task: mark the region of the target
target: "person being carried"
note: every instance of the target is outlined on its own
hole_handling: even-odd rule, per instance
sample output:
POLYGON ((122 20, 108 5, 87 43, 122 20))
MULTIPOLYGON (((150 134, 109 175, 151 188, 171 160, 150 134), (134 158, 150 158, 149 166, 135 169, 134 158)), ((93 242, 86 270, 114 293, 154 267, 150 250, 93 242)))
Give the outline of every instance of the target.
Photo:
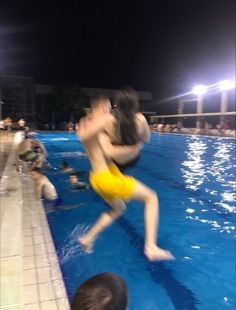
MULTIPOLYGON (((99 96, 91 99, 91 113, 86 117, 81 119, 78 125, 77 134, 83 144, 91 164, 92 170, 90 173, 90 182, 93 188, 109 205, 111 209, 101 215, 97 221, 87 233, 78 240, 84 247, 87 252, 91 252, 93 243, 99 233, 109 226, 124 213, 126 208, 125 201, 133 199, 143 201, 145 205, 145 240, 144 253, 149 260, 169 260, 174 258, 171 253, 160 248, 156 243, 158 222, 158 199, 155 192, 140 182, 133 178, 122 174, 112 160, 106 157, 100 144, 99 139, 100 133, 104 133, 107 129, 115 125, 116 119, 110 112, 110 102, 108 98, 104 96, 99 96)), ((121 146, 125 153, 134 146, 121 146)))
POLYGON ((128 310, 128 291, 127 286, 123 279, 118 275, 114 273, 109 272, 105 272, 96 275, 90 278, 80 285, 73 297, 71 305, 71 310, 95 310, 93 309, 105 310, 109 309, 114 310, 128 310))
POLYGON ((76 173, 71 173, 69 177, 70 184, 72 185, 72 190, 85 190, 89 189, 90 185, 84 182, 80 182, 78 178, 76 173))
POLYGON ((132 89, 127 87, 116 92, 114 97, 115 109, 113 112, 115 119, 115 124, 106 130, 106 133, 100 133, 99 140, 104 152, 106 156, 112 159, 121 171, 124 171, 128 168, 137 164, 141 156, 141 151, 143 143, 146 143, 150 141, 150 130, 146 119, 142 113, 138 112, 139 108, 138 94, 132 89), (122 146, 127 146, 129 145, 131 149, 126 149, 128 152, 124 152, 122 146))

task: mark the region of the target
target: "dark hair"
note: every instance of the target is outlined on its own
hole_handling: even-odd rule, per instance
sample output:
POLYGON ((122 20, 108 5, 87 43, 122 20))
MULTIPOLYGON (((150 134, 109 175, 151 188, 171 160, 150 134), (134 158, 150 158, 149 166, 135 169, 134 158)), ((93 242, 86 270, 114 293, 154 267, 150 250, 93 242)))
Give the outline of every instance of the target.
POLYGON ((90 106, 92 107, 99 103, 99 101, 104 101, 109 100, 109 97, 108 96, 104 94, 99 93, 97 94, 92 97, 91 96, 90 102, 90 106))
POLYGON ((73 298, 71 305, 71 310, 126 310, 128 302, 128 292, 127 287, 125 283, 121 277, 113 273, 107 272, 93 276, 82 284, 77 290, 73 298))
POLYGON ((36 167, 34 168, 29 172, 35 172, 41 174, 42 174, 42 172, 40 168, 36 167))
POLYGON ((117 134, 120 139, 121 144, 126 145, 131 145, 135 144, 140 140, 138 136, 135 119, 136 119, 136 114, 139 109, 139 105, 137 92, 131 88, 126 87, 120 90, 115 93, 114 102, 116 107, 115 112, 115 116, 117 120, 116 131, 117 134))
POLYGON ((62 167, 67 168, 69 167, 69 165, 67 161, 63 161, 61 164, 62 167))
POLYGON ((75 172, 71 172, 69 175, 69 177, 74 176, 78 177, 77 176, 77 173, 75 172))

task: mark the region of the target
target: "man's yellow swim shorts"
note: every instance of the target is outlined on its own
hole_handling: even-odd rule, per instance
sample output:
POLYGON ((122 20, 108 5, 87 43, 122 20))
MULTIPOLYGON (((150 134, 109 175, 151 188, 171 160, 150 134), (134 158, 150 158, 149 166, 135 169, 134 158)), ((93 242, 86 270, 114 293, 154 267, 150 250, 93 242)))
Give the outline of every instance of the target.
POLYGON ((103 199, 109 203, 109 201, 119 198, 123 200, 128 200, 131 198, 134 191, 135 183, 135 179, 131 177, 122 174, 119 170, 115 164, 112 164, 107 170, 96 173, 90 171, 90 183, 93 188, 103 199))

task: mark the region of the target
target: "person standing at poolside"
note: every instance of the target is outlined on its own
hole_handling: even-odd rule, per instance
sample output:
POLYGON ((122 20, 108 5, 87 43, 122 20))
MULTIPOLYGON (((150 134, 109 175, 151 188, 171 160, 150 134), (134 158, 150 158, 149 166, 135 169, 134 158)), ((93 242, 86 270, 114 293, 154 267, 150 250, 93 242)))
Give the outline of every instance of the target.
POLYGON ((25 123, 26 123, 24 119, 22 117, 18 122, 19 129, 23 131, 24 129, 25 131, 25 123))
MULTIPOLYGON (((158 247, 156 243, 156 238, 158 223, 158 199, 156 193, 135 179, 131 177, 123 175, 112 161, 106 158, 99 142, 99 135, 115 124, 115 118, 110 112, 110 102, 108 98, 103 96, 99 96, 91 100, 91 113, 86 117, 81 119, 78 125, 77 134, 84 146, 91 164, 92 170, 90 174, 90 182, 94 190, 108 203, 111 208, 110 210, 102 214, 90 230, 83 236, 79 240, 87 252, 91 252, 93 243, 98 234, 113 223, 119 217, 125 212, 125 201, 132 199, 143 201, 145 205, 145 240, 144 253, 149 260, 169 260, 174 258, 171 253, 158 247)), ((124 153, 131 149, 134 146, 122 146, 124 153)))

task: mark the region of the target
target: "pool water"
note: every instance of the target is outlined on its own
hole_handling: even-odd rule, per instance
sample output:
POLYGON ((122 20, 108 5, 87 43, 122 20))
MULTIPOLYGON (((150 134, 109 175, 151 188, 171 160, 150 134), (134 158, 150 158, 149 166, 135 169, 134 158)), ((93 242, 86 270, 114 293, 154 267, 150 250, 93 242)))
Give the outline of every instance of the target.
POLYGON ((80 142, 73 133, 41 133, 37 136, 45 145, 49 154, 48 158, 49 164, 44 172, 55 185, 63 201, 56 211, 48 214, 48 219, 57 251, 68 295, 70 299, 79 285, 91 276, 101 272, 116 272, 126 281, 129 291, 129 310, 138 310, 205 309, 235 309, 235 303, 235 189, 236 185, 235 170, 235 140, 224 138, 152 134, 151 143, 144 146, 141 158, 137 165, 126 172, 157 191, 160 204, 160 225, 158 241, 160 246, 171 251, 177 260, 170 262, 151 263, 143 255, 144 230, 143 217, 143 204, 136 202, 130 202, 125 215, 98 237, 92 254, 84 254, 77 240, 107 207, 101 198, 91 189, 79 192, 72 191, 68 181, 69 175, 61 173, 58 168, 63 159, 79 171, 79 179, 88 183, 89 161, 80 142))

